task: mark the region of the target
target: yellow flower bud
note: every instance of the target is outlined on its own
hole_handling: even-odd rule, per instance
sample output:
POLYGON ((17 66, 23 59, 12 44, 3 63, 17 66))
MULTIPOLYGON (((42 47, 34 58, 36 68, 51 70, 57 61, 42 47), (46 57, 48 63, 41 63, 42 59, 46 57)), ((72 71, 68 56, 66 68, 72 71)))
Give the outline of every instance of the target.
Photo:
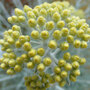
POLYGON ((40 16, 41 14, 44 18, 45 17, 47 16, 47 12, 43 7, 40 11, 40 16))
POLYGON ((67 25, 68 28, 71 28, 76 26, 77 25, 73 22, 69 22, 67 25))
POLYGON ((16 16, 12 16, 12 21, 13 23, 17 23, 18 21, 18 17, 16 16))
POLYGON ((66 9, 64 9, 61 14, 63 18, 64 17, 70 16, 70 10, 66 9))
POLYGON ((72 64, 72 67, 76 69, 79 68, 79 63, 76 61, 75 60, 72 64))
POLYGON ((31 49, 28 53, 29 58, 30 57, 34 57, 36 54, 36 50, 35 49, 31 49))
POLYGON ((57 22, 57 28, 59 28, 59 29, 64 27, 65 26, 65 22, 60 20, 60 21, 57 22))
POLYGON ((5 63, 1 63, 0 68, 5 69, 7 69, 7 65, 5 63))
POLYGON ((79 64, 82 65, 86 63, 86 59, 85 58, 81 58, 79 61, 79 64))
POLYGON ((45 30, 41 32, 41 37, 46 40, 47 39, 49 38, 49 32, 45 30))
POLYGON ((27 68, 32 69, 34 68, 34 66, 33 62, 28 62, 27 64, 27 68))
POLYGON ((88 41, 90 36, 88 34, 84 34, 82 37, 82 38, 84 41, 88 41))
POLYGON ((34 39, 38 39, 39 37, 39 32, 35 30, 34 29, 31 33, 31 37, 34 39))
POLYGON ((71 80, 69 81, 76 82, 77 78, 76 80, 76 76, 72 75, 70 75, 69 79, 71 80))
POLYGON ((25 43, 26 41, 26 39, 24 35, 21 35, 19 38, 20 43, 25 43))
POLYGON ((69 33, 74 36, 75 36, 77 32, 75 27, 74 27, 70 28, 70 29, 69 33))
POLYGON ((29 58, 27 54, 23 54, 22 53, 21 58, 24 62, 28 62, 29 60, 29 58))
POLYGON ((39 15, 39 13, 37 9, 33 9, 33 12, 37 18, 39 15))
POLYGON ((52 17, 52 19, 56 22, 60 20, 61 18, 60 14, 57 12, 55 12, 52 17))
POLYGON ((12 17, 8 17, 8 22, 12 24, 13 22, 12 17))
POLYGON ((30 18, 36 19, 35 18, 37 17, 35 15, 32 11, 28 11, 27 13, 27 17, 30 18))
POLYGON ((52 62, 51 58, 47 57, 45 58, 44 58, 43 62, 45 66, 49 66, 52 62))
POLYGON ((25 22, 25 19, 27 19, 23 16, 19 16, 18 19, 19 22, 25 22))
POLYGON ((41 61, 41 57, 38 55, 37 55, 33 57, 33 61, 35 64, 39 64, 41 61))
POLYGON ((32 10, 33 9, 28 6, 28 5, 24 5, 24 12, 26 12, 27 14, 27 12, 32 10))
POLYGON ((14 44, 15 42, 16 41, 12 38, 10 38, 7 40, 9 44, 14 44))
POLYGON ((37 23, 41 26, 43 26, 44 25, 46 21, 44 17, 43 16, 39 16, 37 20, 37 23))
POLYGON ((61 69, 57 66, 54 67, 54 71, 57 75, 58 74, 61 72, 61 69))
POLYGON ((33 28, 36 26, 36 22, 35 19, 29 19, 28 22, 29 26, 33 28))
POLYGON ((88 44, 87 46, 87 42, 83 41, 81 41, 81 46, 79 47, 83 48, 87 48, 88 44))
POLYGON ((73 44, 75 48, 79 48, 81 44, 80 40, 75 40, 73 44))
POLYGON ((13 59, 12 58, 9 62, 9 66, 12 67, 14 67, 16 65, 16 61, 13 59))
POLYGON ((42 70, 43 72, 45 68, 44 64, 40 63, 42 64, 40 64, 37 66, 37 70, 41 72, 42 70))
POLYGON ((45 52, 44 48, 38 48, 37 53, 38 55, 43 56, 45 52))
POLYGON ((66 71, 62 71, 61 73, 61 77, 64 78, 65 78, 69 75, 68 74, 66 71))
POLYGON ((23 59, 21 57, 17 57, 16 61, 18 65, 19 64, 22 64, 23 63, 23 59))
POLYGON ((13 32, 14 31, 20 31, 20 26, 14 25, 12 27, 13 32))
POLYGON ((9 75, 14 75, 15 73, 15 71, 11 68, 9 69, 8 69, 6 73, 9 75))
POLYGON ((77 37, 82 38, 84 33, 84 31, 80 29, 80 30, 77 31, 77 37))
POLYGON ((59 30, 55 30, 53 33, 53 37, 57 40, 59 40, 61 37, 61 32, 59 30))
POLYGON ((56 41, 52 40, 50 41, 49 42, 48 47, 52 49, 56 49, 57 48, 57 44, 56 41))
POLYGON ((75 38, 71 35, 68 35, 67 38, 67 42, 69 43, 73 43, 74 39, 75 38))
POLYGON ((73 55, 71 58, 72 61, 79 61, 80 59, 81 58, 77 55, 73 55))
POLYGON ((66 83, 66 81, 64 79, 63 81, 59 82, 59 86, 62 87, 64 87, 66 83))
POLYGON ((20 41, 16 41, 15 44, 16 48, 20 48, 21 46, 21 45, 20 41))
POLYGON ((28 35, 24 36, 26 37, 26 41, 29 42, 30 42, 30 36, 28 35))
POLYGON ((31 44, 29 42, 25 42, 23 46, 23 48, 25 51, 29 51, 31 48, 31 44))
POLYGON ((70 45, 66 42, 64 42, 60 44, 60 49, 63 50, 68 50, 69 46, 70 45))
POLYGON ((66 63, 64 67, 64 68, 66 71, 70 71, 72 69, 72 65, 70 63, 66 63))
POLYGON ((58 66, 61 67, 65 66, 66 62, 65 60, 61 59, 58 61, 58 66))
POLYGON ((65 52, 67 53, 64 53, 63 57, 65 60, 69 60, 71 56, 69 52, 65 52))
POLYGON ((15 10, 15 15, 19 16, 24 15, 24 12, 21 10, 17 8, 15 10))
POLYGON ((15 39, 18 39, 20 35, 21 34, 17 31, 13 31, 12 33, 12 37, 15 39))
POLYGON ((60 31, 62 31, 62 36, 64 36, 64 37, 68 35, 69 31, 68 28, 64 28, 60 31))
POLYGON ((56 82, 60 82, 61 80, 61 79, 60 75, 55 75, 54 78, 56 82))
POLYGON ((90 34, 90 28, 87 29, 87 34, 90 34))
POLYGON ((22 68, 20 65, 15 65, 14 70, 17 72, 21 72, 22 68))
POLYGON ((52 30, 54 27, 54 22, 52 21, 50 21, 46 23, 46 30, 52 30))
POLYGON ((47 12, 51 17, 53 13, 53 8, 49 8, 47 11, 47 12))
POLYGON ((73 71, 73 73, 75 76, 79 76, 80 75, 80 71, 81 70, 77 69, 73 71))

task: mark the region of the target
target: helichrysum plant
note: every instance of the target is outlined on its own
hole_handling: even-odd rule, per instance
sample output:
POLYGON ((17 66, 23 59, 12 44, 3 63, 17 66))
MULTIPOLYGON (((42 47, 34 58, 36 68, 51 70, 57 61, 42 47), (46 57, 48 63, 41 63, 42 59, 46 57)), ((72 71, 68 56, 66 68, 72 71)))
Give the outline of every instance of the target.
POLYGON ((12 24, 12 28, 9 28, 11 29, 5 31, 3 35, 3 39, 0 40, 0 43, 2 46, 1 50, 4 51, 3 57, 1 58, 0 59, 0 68, 1 68, 6 71, 7 75, 12 75, 16 74, 22 71, 25 67, 29 72, 30 70, 30 74, 27 74, 27 76, 25 76, 25 85, 27 88, 27 90, 45 90, 51 86, 53 84, 58 83, 59 86, 62 87, 66 84, 67 84, 70 79, 71 82, 75 82, 80 74, 80 66, 84 64, 87 60, 83 57, 78 56, 78 54, 72 54, 71 51, 74 50, 83 49, 88 47, 88 42, 90 38, 90 29, 88 24, 87 24, 85 19, 81 19, 77 16, 74 15, 75 10, 68 2, 64 1, 62 2, 54 2, 50 4, 46 2, 40 5, 36 6, 32 9, 32 8, 26 5, 24 6, 23 10, 18 9, 20 8, 15 8, 15 15, 12 16, 8 18, 8 22, 12 24))

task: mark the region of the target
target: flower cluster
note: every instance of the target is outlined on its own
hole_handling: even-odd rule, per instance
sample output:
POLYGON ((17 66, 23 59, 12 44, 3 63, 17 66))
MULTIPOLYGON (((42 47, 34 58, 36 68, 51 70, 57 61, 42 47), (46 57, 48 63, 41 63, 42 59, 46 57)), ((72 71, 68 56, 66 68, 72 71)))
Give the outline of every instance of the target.
POLYGON ((72 15, 75 10, 68 2, 64 1, 62 2, 54 2, 50 4, 45 2, 45 3, 35 7, 33 9, 26 5, 25 5, 23 10, 21 10, 17 8, 15 10, 15 15, 8 18, 8 22, 12 24, 13 24, 12 28, 4 32, 4 38, 0 40, 0 43, 2 46, 1 50, 5 52, 2 58, 0 58, 0 68, 6 70, 7 74, 12 75, 17 74, 15 73, 20 72, 25 68, 26 68, 33 71, 35 75, 33 76, 28 75, 30 76, 25 77, 25 85, 27 86, 28 90, 42 90, 47 88, 51 86, 50 85, 58 82, 58 84, 62 87, 67 83, 67 79, 68 77, 71 81, 75 82, 78 75, 79 77, 80 73, 79 67, 82 65, 86 62, 86 59, 78 56, 79 55, 72 55, 69 51, 71 46, 76 49, 80 49, 87 48, 88 44, 86 43, 89 41, 90 37, 90 29, 88 24, 87 24, 85 19, 80 19, 79 17, 72 15), (57 58, 56 55, 60 55, 60 51, 61 52, 65 53, 61 57, 57 58))

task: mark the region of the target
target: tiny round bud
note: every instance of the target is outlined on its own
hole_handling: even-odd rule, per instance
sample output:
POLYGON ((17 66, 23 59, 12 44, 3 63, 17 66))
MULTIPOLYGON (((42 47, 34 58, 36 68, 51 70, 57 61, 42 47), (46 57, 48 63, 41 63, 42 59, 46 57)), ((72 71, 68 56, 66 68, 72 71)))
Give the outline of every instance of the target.
POLYGON ((47 16, 47 12, 43 7, 40 11, 40 16, 41 14, 44 18, 45 17, 47 16))
POLYGON ((80 70, 78 69, 76 70, 74 70, 73 73, 75 76, 79 76, 80 74, 80 70))
POLYGON ((39 16, 37 20, 37 23, 41 26, 43 26, 44 25, 46 21, 44 17, 43 16, 39 16))
POLYGON ((27 12, 32 10, 33 9, 28 6, 28 5, 24 5, 24 12, 26 12, 27 14, 27 12))
POLYGON ((88 34, 84 34, 82 37, 82 38, 84 41, 88 41, 90 36, 88 34))
POLYGON ((23 48, 25 51, 29 51, 31 48, 31 44, 29 42, 25 42, 23 46, 23 48))
POLYGON ((59 30, 55 30, 53 33, 53 35, 54 39, 59 40, 61 37, 61 32, 59 30))
POLYGON ((13 22, 12 17, 8 17, 8 22, 12 24, 13 22))
POLYGON ((31 49, 28 53, 29 58, 30 57, 34 57, 36 54, 36 50, 35 49, 31 49))
POLYGON ((34 63, 39 64, 41 61, 41 57, 38 55, 34 56, 33 59, 34 63))
POLYGON ((63 81, 59 82, 59 86, 62 87, 64 87, 66 83, 66 81, 64 79, 63 81))
POLYGON ((48 42, 50 43, 48 44, 49 48, 54 49, 58 48, 57 47, 57 45, 56 41, 52 40, 48 42))
POLYGON ((41 32, 41 37, 46 40, 47 39, 49 38, 49 32, 45 30, 41 32))
POLYGON ((84 33, 85 32, 81 29, 77 31, 77 37, 82 38, 84 33))
POLYGON ((28 22, 29 26, 33 28, 34 27, 36 26, 36 22, 35 19, 29 19, 28 22))
POLYGON ((19 16, 18 19, 19 22, 25 22, 25 19, 27 19, 23 16, 19 16))
POLYGON ((71 35, 68 35, 67 38, 67 42, 69 43, 73 43, 74 39, 75 38, 71 35))
POLYGON ((13 59, 12 58, 9 62, 9 66, 12 67, 14 67, 16 65, 16 61, 13 59))
POLYGON ((20 41, 16 41, 15 44, 16 48, 20 48, 21 46, 21 45, 20 41))
POLYGON ((26 39, 24 35, 22 35, 19 37, 19 41, 22 43, 25 43, 26 41, 26 39))
POLYGON ((47 58, 44 58, 43 62, 45 66, 49 66, 52 62, 52 61, 49 57, 45 57, 47 58))
POLYGON ((50 21, 46 23, 46 30, 52 30, 54 27, 54 22, 52 21, 50 21))
POLYGON ((68 35, 69 31, 67 28, 64 28, 60 31, 62 31, 62 36, 64 36, 64 37, 68 35))
POLYGON ((63 57, 65 60, 69 60, 71 56, 69 52, 65 52, 67 53, 64 53, 63 57))
POLYGON ((30 18, 35 19, 36 18, 35 14, 31 11, 28 11, 27 13, 27 17, 30 18))
POLYGON ((62 59, 61 58, 58 62, 58 66, 61 67, 63 67, 66 63, 66 61, 62 59))
POLYGON ((70 81, 75 82, 76 82, 76 76, 72 75, 70 75, 69 79, 70 77, 70 81))
POLYGON ((45 68, 44 64, 40 63, 42 64, 40 64, 37 66, 37 70, 41 72, 42 70, 43 72, 45 68))
POLYGON ((17 72, 21 72, 22 68, 20 65, 15 65, 14 70, 17 72))
POLYGON ((43 56, 45 52, 44 48, 38 48, 37 53, 38 55, 43 56))
POLYGON ((61 77, 64 78, 65 78, 69 75, 68 74, 66 71, 62 71, 61 73, 61 77))
POLYGON ((28 62, 27 64, 27 68, 32 69, 34 68, 34 66, 33 62, 28 62))
POLYGON ((81 46, 79 47, 83 48, 87 48, 88 44, 87 46, 87 42, 83 41, 81 41, 81 46))
POLYGON ((75 48, 79 48, 81 44, 80 40, 75 40, 73 44, 75 48))
POLYGON ((13 31, 12 33, 12 37, 15 39, 18 39, 20 35, 21 34, 17 31, 13 31))
POLYGON ((72 69, 72 65, 69 63, 67 63, 67 65, 66 63, 64 67, 66 71, 70 71, 72 69))
POLYGON ((60 75, 55 75, 54 78, 56 82, 60 82, 61 80, 61 79, 60 75))
POLYGON ((82 65, 86 63, 86 59, 85 58, 81 58, 79 61, 79 64, 82 65))
POLYGON ((9 69, 8 69, 6 73, 9 75, 14 75, 15 73, 15 71, 11 68, 9 69))
POLYGON ((65 26, 65 22, 60 20, 60 21, 57 22, 57 28, 59 28, 59 29, 64 27, 65 26))
POLYGON ((20 26, 14 25, 12 27, 13 32, 14 31, 20 31, 20 26))
POLYGON ((15 15, 20 16, 24 15, 24 12, 21 10, 17 8, 15 8, 15 15))
POLYGON ((79 68, 79 63, 76 61, 75 60, 72 64, 72 67, 76 69, 79 68))
POLYGON ((79 61, 80 59, 81 58, 77 55, 73 55, 71 58, 72 61, 79 61))
POLYGON ((70 28, 70 32, 69 30, 70 35, 71 35, 75 36, 77 32, 75 27, 70 28))
POLYGON ((66 17, 70 15, 70 10, 66 9, 64 9, 61 14, 62 14, 62 17, 66 17))
POLYGON ((66 42, 64 42, 60 44, 60 49, 63 50, 68 50, 69 48, 69 44, 66 42))
POLYGON ((31 37, 34 39, 38 39, 39 37, 39 32, 35 30, 34 29, 31 33, 31 37))
POLYGON ((18 64, 22 64, 23 63, 23 59, 21 57, 17 57, 16 61, 18 64))
POLYGON ((61 69, 57 66, 54 67, 54 71, 57 75, 58 74, 61 72, 61 69))
POLYGON ((52 19, 56 22, 60 20, 60 18, 61 18, 59 13, 57 12, 55 12, 52 17, 52 19))

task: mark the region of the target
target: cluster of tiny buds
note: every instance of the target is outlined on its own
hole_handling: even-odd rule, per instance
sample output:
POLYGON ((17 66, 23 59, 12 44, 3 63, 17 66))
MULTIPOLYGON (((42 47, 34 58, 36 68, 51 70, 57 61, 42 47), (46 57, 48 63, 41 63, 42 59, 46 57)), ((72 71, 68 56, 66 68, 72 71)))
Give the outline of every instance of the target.
POLYGON ((32 10, 32 8, 26 5, 24 6, 23 10, 21 10, 17 8, 15 10, 15 15, 8 18, 8 22, 12 24, 13 24, 12 28, 4 32, 4 37, 0 41, 0 45, 2 45, 2 46, 1 50, 5 52, 2 58, 0 58, 0 68, 1 68, 7 71, 5 72, 10 75, 13 75, 17 73, 22 71, 24 67, 29 69, 30 70, 35 70, 35 76, 29 76, 25 77, 25 84, 29 89, 27 90, 47 90, 45 89, 51 86, 49 85, 58 82, 61 87, 63 87, 67 82, 67 80, 68 76, 71 81, 75 82, 78 75, 79 77, 80 73, 79 67, 82 65, 86 62, 86 58, 82 58, 77 55, 72 55, 66 50, 68 50, 72 49, 69 47, 74 46, 71 48, 78 49, 88 48, 88 42, 90 39, 90 29, 88 24, 87 24, 85 19, 81 19, 78 17, 73 15, 73 11, 74 13, 75 11, 74 7, 70 6, 70 4, 66 1, 62 1, 64 2, 54 2, 50 4, 46 2, 45 3, 38 6, 35 6, 32 10), (65 52, 62 59, 60 59, 56 58, 55 54, 62 52, 60 51, 65 52), (54 69, 50 71, 53 72, 47 74, 48 68, 54 69), (40 77, 40 73, 44 75, 43 76, 41 75, 40 77))

